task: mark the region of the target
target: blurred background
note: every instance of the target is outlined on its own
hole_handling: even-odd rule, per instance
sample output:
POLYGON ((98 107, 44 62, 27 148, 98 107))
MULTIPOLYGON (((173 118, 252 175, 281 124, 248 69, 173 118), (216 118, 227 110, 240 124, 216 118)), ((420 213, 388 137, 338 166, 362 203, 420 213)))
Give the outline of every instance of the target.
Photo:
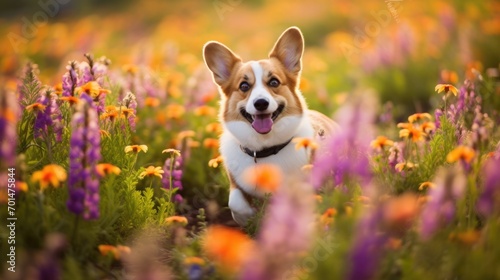
POLYGON ((42 83, 54 85, 59 83, 68 60, 84 60, 83 53, 92 52, 96 57, 105 56, 112 61, 111 69, 119 69, 128 64, 147 66, 161 77, 166 77, 171 69, 182 69, 184 81, 197 71, 205 71, 200 50, 207 40, 217 40, 227 45, 245 60, 265 58, 274 42, 284 29, 295 24, 303 31, 306 43, 302 89, 312 107, 327 112, 335 110, 356 86, 372 87, 379 93, 381 104, 391 100, 396 117, 429 109, 432 105, 433 86, 440 82, 455 84, 471 74, 471 69, 482 71, 490 67, 498 67, 500 60, 500 2, 495 0, 473 1, 462 0, 444 1, 371 0, 341 1, 272 1, 256 0, 161 1, 157 0, 135 1, 22 0, 18 1, 1 1, 0 6, 0 32, 4 43, 0 45, 0 71, 11 80, 17 78, 23 65, 29 60, 39 65, 42 83))

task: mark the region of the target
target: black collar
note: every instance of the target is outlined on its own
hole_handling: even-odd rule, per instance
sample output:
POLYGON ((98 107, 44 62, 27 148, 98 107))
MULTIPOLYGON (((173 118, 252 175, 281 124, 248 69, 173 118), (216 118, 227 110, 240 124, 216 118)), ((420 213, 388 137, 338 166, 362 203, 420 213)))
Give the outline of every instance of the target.
POLYGON ((291 142, 292 138, 290 139, 284 143, 269 147, 263 149, 259 151, 254 151, 240 145, 241 150, 248 155, 254 158, 254 162, 256 163, 256 159, 259 158, 264 158, 276 154, 289 144, 291 142))

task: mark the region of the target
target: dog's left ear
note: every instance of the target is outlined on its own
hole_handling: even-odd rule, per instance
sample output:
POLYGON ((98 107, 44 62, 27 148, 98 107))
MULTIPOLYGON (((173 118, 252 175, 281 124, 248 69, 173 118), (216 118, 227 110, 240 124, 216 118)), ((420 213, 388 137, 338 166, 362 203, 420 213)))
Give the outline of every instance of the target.
POLYGON ((285 67, 289 71, 293 73, 298 74, 301 70, 302 66, 302 62, 301 60, 303 52, 304 46, 304 40, 301 32, 299 28, 295 27, 291 27, 285 30, 276 43, 269 55, 270 58, 274 57, 278 59, 285 67))

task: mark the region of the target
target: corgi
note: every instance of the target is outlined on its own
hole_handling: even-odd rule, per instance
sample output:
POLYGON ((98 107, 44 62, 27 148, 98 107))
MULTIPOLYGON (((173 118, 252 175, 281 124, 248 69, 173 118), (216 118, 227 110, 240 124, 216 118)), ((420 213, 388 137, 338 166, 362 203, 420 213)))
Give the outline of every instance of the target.
POLYGON ((291 140, 296 137, 316 139, 326 137, 336 129, 336 125, 331 119, 316 111, 309 110, 304 98, 299 89, 304 41, 301 31, 296 27, 290 27, 280 36, 270 53, 268 59, 244 62, 226 46, 216 41, 207 42, 202 50, 205 63, 212 74, 214 82, 218 85, 221 98, 219 116, 223 129, 220 139, 220 151, 230 183, 230 191, 228 205, 232 213, 233 219, 243 227, 255 213, 250 202, 253 197, 263 197, 263 193, 259 192, 254 186, 246 183, 242 175, 246 169, 257 164, 273 164, 280 167, 284 174, 296 174, 305 165, 309 163, 309 156, 302 150, 296 150, 291 140))

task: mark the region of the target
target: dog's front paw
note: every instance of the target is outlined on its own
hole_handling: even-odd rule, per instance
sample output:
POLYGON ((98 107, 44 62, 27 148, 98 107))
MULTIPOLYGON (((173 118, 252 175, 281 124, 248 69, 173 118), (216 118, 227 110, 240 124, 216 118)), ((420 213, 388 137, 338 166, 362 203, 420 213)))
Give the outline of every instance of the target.
POLYGON ((255 213, 254 209, 249 204, 241 190, 237 188, 233 188, 230 192, 228 205, 231 210, 233 219, 241 226, 245 226, 249 218, 251 218, 255 213))

